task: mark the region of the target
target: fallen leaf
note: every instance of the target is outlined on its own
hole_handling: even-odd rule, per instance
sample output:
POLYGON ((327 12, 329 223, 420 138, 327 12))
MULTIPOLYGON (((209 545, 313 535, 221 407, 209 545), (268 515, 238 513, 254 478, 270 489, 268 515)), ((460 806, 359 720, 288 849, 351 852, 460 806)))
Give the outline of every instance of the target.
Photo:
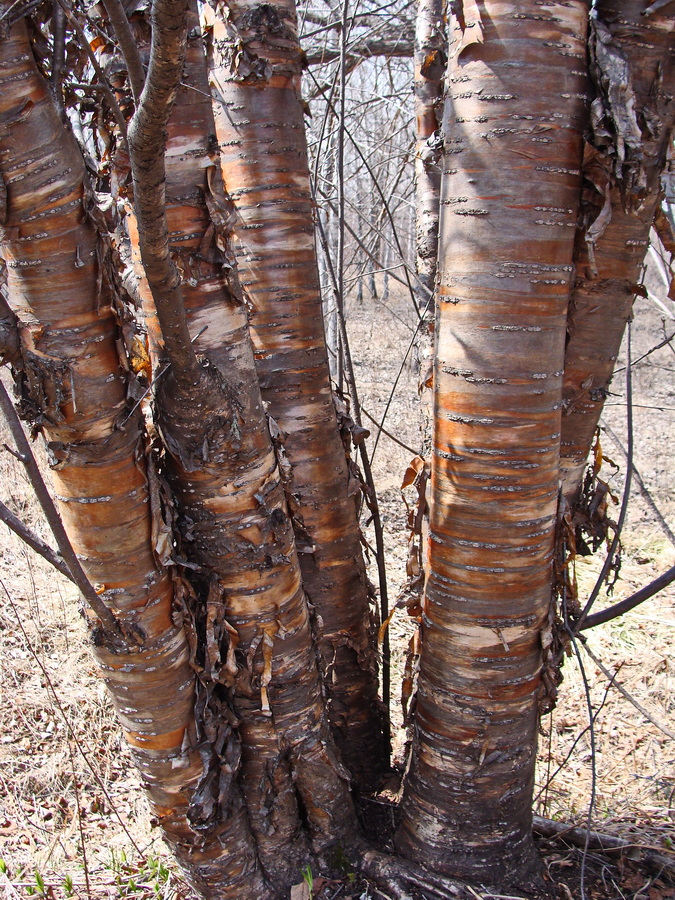
POLYGON ((290 900, 311 900, 309 889, 307 883, 304 881, 299 884, 292 886, 290 894, 290 900))

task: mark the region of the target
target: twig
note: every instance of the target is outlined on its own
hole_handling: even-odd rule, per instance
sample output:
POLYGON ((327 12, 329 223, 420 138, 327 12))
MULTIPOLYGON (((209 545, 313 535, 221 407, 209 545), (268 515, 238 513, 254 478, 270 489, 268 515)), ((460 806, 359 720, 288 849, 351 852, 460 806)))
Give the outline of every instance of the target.
POLYGON ((675 580, 675 565, 644 587, 625 599, 599 612, 587 617, 584 621, 580 630, 584 630, 610 621, 626 613, 652 597, 670 584, 675 580))
POLYGON ((562 839, 575 846, 582 847, 587 843, 590 849, 607 853, 619 853, 624 854, 630 851, 637 851, 641 857, 641 863, 655 873, 667 872, 672 878, 675 873, 675 862, 668 857, 651 849, 615 836, 603 834, 596 831, 589 831, 584 828, 548 819, 538 816, 533 817, 533 831, 546 839, 562 839))
POLYGON ((380 422, 378 422, 362 405, 361 411, 385 436, 414 456, 418 455, 419 451, 412 448, 393 435, 392 433, 385 429, 380 422))
MULTIPOLYGON (((378 570, 378 583, 380 591, 380 621, 385 622, 389 615, 388 589, 386 573, 384 538, 377 494, 372 473, 371 463, 364 441, 359 441, 358 448, 370 501, 368 505, 371 512, 376 542, 375 556, 378 570)), ((345 367, 345 375, 352 404, 352 414, 357 424, 362 427, 361 411, 343 310, 337 305, 337 315, 345 367)), ((390 646, 388 632, 385 632, 382 651, 382 698, 386 721, 387 740, 391 740, 390 725, 390 646)), ((321 218, 317 217, 317 229, 325 256, 327 267, 336 299, 339 291, 339 284, 328 251, 328 243, 321 218)))
POLYGON ((120 0, 102 0, 118 42, 125 62, 134 100, 137 106, 142 92, 145 79, 145 75, 136 41, 130 27, 128 17, 120 0))
MULTIPOLYGON (((585 726, 577 735, 562 761, 551 775, 547 774, 547 780, 545 785, 538 793, 533 802, 533 807, 538 802, 542 794, 549 789, 549 787, 560 771, 563 770, 578 744, 584 736, 589 730, 589 726, 585 726)), ((602 699, 594 713, 593 719, 595 724, 607 701, 609 693, 609 689, 614 682, 617 672, 610 682, 605 688, 604 694, 602 699)), ((581 637, 583 646, 585 640, 581 637)))
POLYGON ((343 353, 338 355, 337 377, 338 389, 342 392, 343 358, 350 353, 345 339, 346 333, 344 325, 344 293, 345 289, 344 270, 345 226, 345 183, 344 162, 345 148, 346 80, 347 76, 346 65, 346 54, 347 32, 349 24, 348 11, 348 0, 342 0, 342 18, 340 32, 339 100, 339 108, 337 144, 337 197, 338 201, 337 266, 335 292, 336 309, 340 327, 340 341, 343 345, 343 353))
POLYGON ((633 470, 634 436, 633 427, 632 380, 631 347, 631 324, 629 321, 627 329, 626 397, 627 409, 627 465, 621 509, 610 547, 607 553, 605 561, 592 591, 580 616, 573 625, 573 634, 577 634, 583 627, 585 621, 597 597, 613 563, 615 554, 619 545, 620 537, 627 513, 631 487, 633 470))
POLYGON ((577 642, 573 634, 570 634, 572 644, 579 666, 584 686, 584 690, 589 717, 589 733, 591 749, 591 791, 589 801, 587 817, 586 834, 580 870, 580 890, 581 900, 586 900, 585 885, 586 866, 588 855, 590 835, 590 829, 595 803, 597 780, 595 729, 595 721, 589 684, 577 642))
POLYGON ((102 778, 91 762, 81 742, 70 721, 57 693, 48 671, 33 645, 25 629, 22 618, 4 582, 0 578, 0 583, 14 614, 15 619, 28 649, 41 671, 42 676, 50 692, 67 731, 78 750, 83 760, 110 806, 131 844, 141 857, 143 852, 134 839, 118 810, 102 778))
POLYGON ((76 33, 82 48, 85 52, 100 83, 115 119, 120 130, 122 139, 125 145, 127 144, 127 125, 118 103, 97 60, 84 31, 74 14, 64 0, 56 0, 61 7, 76 33))
POLYGON ((82 811, 73 751, 71 742, 68 740, 68 745, 69 755, 73 777, 73 787, 77 812, 78 828, 81 846, 82 858, 87 897, 91 899, 91 893, 87 852, 87 843, 84 832, 82 811))
POLYGON ((7 507, 4 503, 0 500, 0 521, 4 522, 21 540, 42 557, 69 580, 74 581, 70 571, 61 557, 7 507))
POLYGON ((65 112, 62 88, 66 51, 65 47, 66 35, 65 15, 63 10, 56 2, 53 6, 52 17, 53 44, 52 59, 52 68, 50 80, 54 101, 59 114, 63 119, 65 112))
POLYGON ((45 484, 13 403, 3 383, 0 381, 0 408, 4 415, 38 501, 56 540, 59 551, 69 570, 82 596, 98 617, 110 637, 118 643, 120 637, 125 637, 121 625, 113 613, 99 597, 83 569, 73 549, 58 512, 45 484))
MULTIPOLYGON (((387 199, 364 153, 358 143, 348 129, 345 129, 345 134, 349 137, 352 144, 369 174, 382 203, 391 224, 392 232, 398 253, 402 261, 405 261, 403 250, 398 235, 398 230, 387 199)), ((421 317, 420 311, 406 266, 404 270, 407 285, 413 306, 418 316, 421 317)), ((309 75, 318 87, 318 83, 310 70, 309 75)), ((330 100, 326 101, 330 104, 330 100)))
MULTIPOLYGON (((661 527, 673 546, 675 547, 675 535, 654 500, 634 462, 631 467, 641 492, 645 500, 658 520, 661 527)), ((604 424, 603 428, 610 436, 625 458, 627 457, 627 452, 619 437, 608 424, 604 424)))
POLYGON ((663 733, 675 741, 675 732, 658 720, 641 705, 616 679, 616 672, 613 676, 604 665, 590 649, 584 639, 582 639, 582 646, 586 652, 600 670, 610 681, 612 686, 652 724, 663 733))
MULTIPOLYGON (((675 332, 669 336, 667 336, 661 341, 636 359, 632 364, 634 368, 641 362, 655 352, 667 345, 670 345, 675 337, 675 332)), ((624 370, 625 366, 614 369, 614 376, 624 370)))

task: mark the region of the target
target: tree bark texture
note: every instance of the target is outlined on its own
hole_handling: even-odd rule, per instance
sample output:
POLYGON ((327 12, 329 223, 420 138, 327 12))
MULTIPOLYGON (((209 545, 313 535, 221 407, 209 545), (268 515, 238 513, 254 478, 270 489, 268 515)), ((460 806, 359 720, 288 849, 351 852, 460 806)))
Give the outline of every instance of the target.
MULTIPOLYGON (((427 289, 433 293, 437 268, 439 211, 443 142, 440 128, 443 102, 441 81, 444 74, 447 60, 447 43, 444 0, 419 0, 416 21, 414 69, 414 81, 416 129, 415 178, 416 202, 416 243, 418 276, 427 289)), ((430 311, 433 320, 433 305, 430 311)), ((423 297, 423 308, 426 302, 423 297)))
POLYGON ((352 840, 355 825, 346 772, 338 760, 327 723, 308 610, 303 591, 292 528, 258 384, 245 309, 238 294, 230 243, 232 205, 224 193, 214 148, 214 127, 200 35, 190 42, 182 83, 167 129, 165 220, 166 249, 176 270, 187 325, 198 354, 201 372, 197 383, 169 372, 161 378, 156 391, 157 424, 166 450, 166 469, 177 511, 182 553, 199 569, 192 579, 197 593, 186 603, 199 679, 197 726, 217 750, 209 762, 213 777, 202 793, 201 824, 222 820, 220 839, 230 851, 232 861, 246 858, 246 846, 252 845, 260 867, 210 886, 220 897, 247 898, 286 894, 311 855, 336 842, 352 840), (244 804, 245 819, 230 816, 244 804))
POLYGON ((557 501, 563 356, 585 116, 587 6, 582 2, 467 3, 453 22, 443 130, 445 143, 439 248, 438 329, 435 369, 435 423, 430 526, 430 568, 422 620, 422 647, 410 771, 405 784, 397 846, 402 854, 443 872, 503 885, 535 870, 531 807, 536 749, 543 630, 548 620, 557 501))
POLYGON ((565 497, 572 505, 581 487, 587 459, 609 387, 627 321, 631 318, 634 298, 639 285, 650 231, 661 196, 660 179, 670 146, 675 115, 675 52, 673 48, 674 18, 666 9, 646 15, 643 0, 615 0, 597 4, 590 50, 597 98, 593 101, 593 131, 585 153, 583 207, 575 254, 576 278, 570 304, 565 365, 561 453, 561 473, 565 497))
POLYGON ((265 4, 232 1, 209 16, 212 33, 211 85, 215 104, 215 118, 224 180, 241 220, 235 229, 240 240, 239 270, 249 309, 261 394, 281 432, 279 437, 288 465, 284 466, 285 489, 294 523, 304 588, 315 615, 315 629, 333 733, 347 767, 362 787, 372 787, 386 764, 386 749, 377 695, 377 667, 366 580, 349 470, 336 422, 324 339, 300 81, 302 64, 294 3, 265 4))
POLYGON ((171 576, 158 558, 162 526, 156 479, 147 465, 141 415, 130 414, 127 393, 130 376, 117 350, 120 338, 106 266, 107 256, 89 212, 94 209, 84 182, 84 167, 79 149, 60 121, 46 85, 35 66, 24 24, 20 21, 0 43, 0 179, 6 188, 2 252, 7 263, 9 295, 20 326, 22 360, 17 365, 23 412, 47 439, 58 506, 71 542, 91 582, 127 628, 143 636, 140 646, 130 645, 127 653, 114 652, 94 632, 94 652, 152 804, 152 809, 179 858, 189 861, 197 882, 217 881, 225 851, 216 839, 207 849, 189 823, 193 795, 205 773, 194 730, 195 683, 186 632, 172 620, 174 592, 171 576))

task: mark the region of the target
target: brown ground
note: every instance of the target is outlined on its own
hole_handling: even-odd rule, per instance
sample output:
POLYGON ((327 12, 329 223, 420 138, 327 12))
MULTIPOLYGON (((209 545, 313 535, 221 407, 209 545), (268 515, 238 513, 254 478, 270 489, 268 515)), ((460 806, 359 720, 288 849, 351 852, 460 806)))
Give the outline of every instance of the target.
MULTIPOLYGON (((69 585, 0 526, 0 655, 2 698, 0 708, 0 892, 6 897, 174 898, 189 897, 188 889, 149 822, 146 806, 83 640, 83 631, 69 585)), ((650 847, 674 860, 675 743, 612 686, 582 649, 595 717, 595 796, 591 827, 650 847)), ((589 647, 653 720, 672 730, 675 673, 673 589, 628 615, 589 634, 589 647)), ((558 709, 543 722, 536 811, 543 816, 584 825, 588 819, 593 767, 585 692, 578 662, 567 661, 558 709)), ((669 345, 639 364, 634 371, 636 465, 661 512, 675 530, 675 491, 669 469, 675 418, 675 358, 669 345)), ((363 406, 376 418, 381 416, 415 323, 408 301, 397 292, 386 304, 369 302, 349 307, 350 328, 363 406)), ((625 532, 623 566, 612 600, 626 596, 675 563, 675 550, 635 485, 629 522, 625 532)), ((404 582, 407 530, 400 480, 412 454, 382 435, 374 465, 385 527, 392 603, 404 582)), ((675 897, 675 888, 631 862, 593 853, 588 856, 585 875, 587 897, 657 900, 675 897)), ((420 449, 421 417, 413 366, 405 366, 385 427, 416 452, 420 449)), ((549 886, 564 900, 581 897, 579 879, 581 852, 558 842, 547 846, 544 858, 549 886)), ((2 497, 47 537, 18 462, 1 452, 2 497)), ((640 299, 634 329, 634 359, 661 339, 661 309, 640 299)), ((413 627, 400 609, 391 623, 393 696, 398 696, 406 647, 413 627)), ((322 898, 385 897, 372 886, 348 879, 316 885, 322 898)), ((617 434, 624 435, 625 404, 623 376, 618 374, 606 419, 617 434)), ((622 467, 610 482, 620 494, 625 460, 607 433, 602 440, 605 453, 622 467)), ((394 749, 400 761, 405 743, 398 704, 393 703, 394 749)), ((593 559, 578 566, 582 590, 588 591, 601 562, 593 559)), ((675 330, 675 320, 665 318, 667 335, 675 330)), ((496 896, 476 888, 476 897, 496 896)), ((386 821, 392 812, 380 803, 386 821)))

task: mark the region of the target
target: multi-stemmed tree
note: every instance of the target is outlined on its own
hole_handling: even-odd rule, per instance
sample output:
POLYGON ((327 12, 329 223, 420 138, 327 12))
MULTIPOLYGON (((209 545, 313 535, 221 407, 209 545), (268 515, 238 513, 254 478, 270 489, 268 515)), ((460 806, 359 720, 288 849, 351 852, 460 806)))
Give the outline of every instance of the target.
MULTIPOLYGON (((673 128, 672 17, 634 2, 597 6, 587 64, 588 8, 584 1, 460 4, 450 22, 442 132, 431 121, 433 165, 441 166, 439 271, 420 271, 423 285, 436 288, 435 406, 427 585, 421 609, 421 658, 395 858, 374 854, 360 836, 354 796, 374 788, 387 766, 386 718, 377 697, 376 618, 361 556, 354 457, 366 433, 334 406, 323 334, 301 85, 303 58, 293 3, 154 1, 148 14, 114 0, 88 14, 59 0, 53 5, 0 3, 0 216, 9 305, 3 302, 0 350, 11 365, 19 412, 47 442, 56 501, 76 557, 55 558, 90 598, 93 648, 161 827, 192 881, 206 897, 285 897, 303 864, 343 856, 390 882, 459 876, 499 884, 537 878, 531 807, 538 716, 551 704, 541 667, 574 629, 574 603, 558 610, 564 558, 559 523, 578 502, 581 476, 637 279, 638 255, 658 208, 659 183, 673 128), (638 35, 650 45, 649 59, 634 50, 638 35)), ((445 50, 437 45, 442 10, 431 7, 432 50, 417 63, 419 94, 431 112, 445 50)), ((339 48, 342 75, 368 41, 362 32, 339 48)), ((432 185, 423 195, 427 220, 435 217, 432 185)), ((398 52, 389 32, 376 52, 398 52)))

